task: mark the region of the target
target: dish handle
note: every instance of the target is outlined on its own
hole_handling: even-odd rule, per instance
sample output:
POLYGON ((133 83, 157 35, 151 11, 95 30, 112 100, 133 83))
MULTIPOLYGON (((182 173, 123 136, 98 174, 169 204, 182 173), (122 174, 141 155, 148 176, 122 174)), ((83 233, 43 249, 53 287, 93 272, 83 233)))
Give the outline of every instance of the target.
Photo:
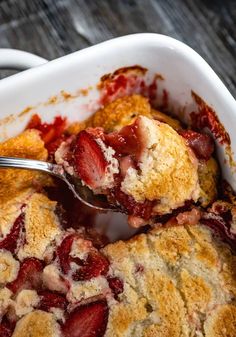
POLYGON ((20 70, 24 70, 41 65, 47 62, 47 60, 41 57, 31 53, 15 49, 1 48, 0 49, 0 69, 9 69, 20 70))

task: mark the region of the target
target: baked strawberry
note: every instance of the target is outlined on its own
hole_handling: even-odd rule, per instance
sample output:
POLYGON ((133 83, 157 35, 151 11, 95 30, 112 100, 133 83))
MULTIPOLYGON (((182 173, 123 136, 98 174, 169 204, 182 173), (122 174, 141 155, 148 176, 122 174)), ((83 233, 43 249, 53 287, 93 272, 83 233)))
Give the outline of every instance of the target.
POLYGON ((123 192, 119 186, 117 186, 110 190, 109 200, 110 198, 112 204, 113 203, 118 203, 120 207, 121 206, 123 211, 129 214, 140 217, 144 219, 150 219, 152 213, 153 205, 154 207, 154 202, 149 200, 145 200, 144 202, 136 202, 134 198, 130 195, 127 194, 123 192))
POLYGON ((32 116, 30 121, 27 126, 27 129, 36 129, 40 131, 42 140, 43 140, 46 145, 46 146, 52 142, 56 141, 63 133, 65 129, 66 125, 66 118, 62 118, 61 116, 56 116, 53 121, 52 123, 43 123, 40 117, 36 114, 32 116))
POLYGON ((212 139, 209 135, 205 134, 203 134, 190 130, 181 130, 180 135, 186 139, 187 143, 191 148, 199 159, 202 159, 209 160, 214 150, 214 143, 212 139))
POLYGON ((85 261, 81 261, 81 266, 72 276, 75 281, 79 281, 88 280, 94 277, 96 277, 100 275, 106 275, 109 269, 109 261, 100 253, 96 251, 93 251, 89 252, 86 260, 85 261))
POLYGON ((7 327, 2 324, 0 324, 0 337, 10 337, 12 336, 12 332, 10 328, 7 327))
POLYGON ((113 292, 116 298, 117 296, 118 295, 123 292, 124 288, 124 286, 122 280, 117 277, 108 277, 107 280, 110 288, 113 292))
POLYGON ((82 280, 88 280, 94 277, 101 275, 105 275, 108 271, 109 267, 109 263, 107 259, 100 253, 95 249, 89 241, 85 240, 86 244, 90 244, 89 249, 91 248, 91 251, 87 255, 86 260, 82 260, 81 258, 77 257, 72 257, 70 254, 73 242, 78 236, 77 234, 70 234, 64 238, 61 244, 57 249, 57 253, 62 271, 67 275, 71 269, 70 263, 73 262, 79 266, 78 270, 72 275, 73 279, 77 281, 82 280))
POLYGON ((57 253, 62 271, 66 274, 70 271, 70 264, 71 260, 70 253, 73 242, 76 236, 76 234, 72 234, 67 236, 63 239, 63 240, 60 245, 57 249, 57 253))
POLYGON ((11 330, 3 325, 0 324, 0 337, 11 337, 12 333, 11 330))
POLYGON ((106 172, 106 168, 108 164, 104 156, 103 152, 101 148, 96 141, 94 136, 90 133, 84 130, 78 134, 74 144, 73 143, 74 164, 73 162, 74 168, 79 177, 83 180, 85 184, 89 186, 90 188, 95 189, 101 186, 106 172))
POLYGON ((118 132, 113 132, 109 134, 106 135, 106 143, 112 147, 117 153, 118 154, 124 156, 128 155, 132 155, 133 159, 138 159, 142 150, 142 146, 143 148, 141 133, 139 130, 139 124, 138 120, 133 123, 133 124, 125 126, 118 132))
POLYGON ((25 217, 24 213, 21 213, 17 218, 14 223, 11 229, 9 234, 2 240, 0 242, 0 249, 6 249, 13 253, 14 253, 15 249, 16 249, 17 245, 21 230, 24 225, 24 217, 25 217))
POLYGON ((91 303, 77 307, 70 315, 62 327, 62 333, 64 337, 102 337, 104 334, 106 329, 108 317, 108 308, 106 300, 102 300, 91 303))
POLYGON ((39 309, 46 311, 49 311, 51 307, 52 308, 57 308, 65 310, 68 304, 66 298, 60 294, 53 292, 45 290, 38 293, 38 294, 40 297, 39 309))
POLYGON ((43 270, 43 265, 41 261, 36 258, 26 258, 21 264, 16 280, 15 280, 10 283, 8 283, 7 287, 14 293, 18 292, 22 289, 39 289, 41 284, 41 275, 40 275, 43 270))

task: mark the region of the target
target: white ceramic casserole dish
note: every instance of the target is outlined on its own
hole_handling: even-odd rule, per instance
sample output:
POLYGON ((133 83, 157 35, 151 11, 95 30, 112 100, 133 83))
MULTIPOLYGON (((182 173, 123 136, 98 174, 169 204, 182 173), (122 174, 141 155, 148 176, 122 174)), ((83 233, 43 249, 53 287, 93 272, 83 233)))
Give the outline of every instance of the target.
MULTIPOLYGON (((67 116, 69 121, 82 120, 86 118, 98 108, 97 100, 99 93, 97 89, 97 83, 104 74, 114 72, 117 68, 139 65, 148 69, 147 76, 151 77, 156 73, 162 74, 164 80, 159 82, 157 90, 168 89, 170 107, 176 112, 185 110, 185 118, 194 109, 195 103, 191 94, 192 90, 198 94, 205 102, 215 110, 221 122, 231 137, 232 150, 236 149, 236 139, 234 128, 236 117, 236 102, 220 79, 200 55, 184 44, 172 38, 162 35, 145 33, 126 36, 114 39, 49 62, 41 58, 9 50, 0 52, 0 67, 6 66, 23 68, 35 66, 36 67, 0 81, 0 102, 1 110, 0 129, 1 141, 17 134, 22 131, 32 115, 36 113, 40 115, 43 121, 50 121, 57 115, 67 116), (87 95, 81 95, 80 89, 89 88, 87 95), (71 99, 64 99, 63 92, 69 93, 71 99), (57 99, 51 100, 56 95, 57 99)), ((234 168, 229 162, 223 147, 218 145, 218 151, 224 177, 236 190, 236 182, 234 168)))

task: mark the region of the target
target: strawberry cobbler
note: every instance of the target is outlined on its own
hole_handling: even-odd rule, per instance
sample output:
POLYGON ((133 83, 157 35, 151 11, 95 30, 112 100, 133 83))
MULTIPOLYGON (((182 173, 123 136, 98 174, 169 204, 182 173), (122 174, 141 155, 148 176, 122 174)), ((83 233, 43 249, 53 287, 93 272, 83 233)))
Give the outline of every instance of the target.
POLYGON ((57 117, 52 125, 42 123, 39 117, 34 116, 26 130, 19 135, 0 144, 0 156, 22 157, 57 162, 69 173, 77 177, 96 194, 105 195, 109 201, 127 215, 130 226, 138 228, 138 233, 128 240, 109 242, 106 235, 91 225, 95 220, 93 211, 85 208, 57 181, 42 172, 6 169, 0 171, 0 337, 121 337, 126 336, 145 337, 236 336, 236 256, 234 252, 236 235, 236 213, 235 198, 229 186, 220 180, 220 171, 214 155, 214 143, 211 136, 196 129, 188 129, 177 120, 151 107, 147 99, 137 94, 118 99, 106 105, 85 122, 68 125, 64 119, 57 117))

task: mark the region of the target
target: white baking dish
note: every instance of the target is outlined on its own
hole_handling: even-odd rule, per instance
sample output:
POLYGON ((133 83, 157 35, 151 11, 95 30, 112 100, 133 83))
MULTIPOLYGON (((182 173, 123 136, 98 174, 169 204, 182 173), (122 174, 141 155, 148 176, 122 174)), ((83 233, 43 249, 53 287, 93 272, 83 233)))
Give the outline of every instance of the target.
MULTIPOLYGON (((63 115, 68 117, 69 121, 82 120, 99 107, 97 102, 98 94, 96 85, 104 74, 112 72, 119 68, 135 65, 139 65, 148 68, 148 77, 160 73, 165 79, 159 83, 158 90, 165 88, 169 91, 170 104, 176 112, 184 107, 187 115, 193 110, 195 104, 191 95, 191 90, 197 93, 209 105, 215 110, 220 120, 228 132, 232 142, 232 149, 236 151, 236 136, 234 131, 236 118, 236 102, 219 78, 206 62, 194 51, 183 43, 166 36, 155 34, 135 34, 111 40, 44 64, 28 70, 0 81, 0 101, 1 111, 0 130, 1 140, 11 137, 23 130, 31 115, 36 112, 46 121, 50 121, 57 115, 63 115), (73 99, 65 100, 60 94, 62 90, 73 95, 73 99), (80 95, 78 90, 93 86, 86 96, 80 95), (52 103, 48 98, 59 94, 57 102, 52 103)), ((0 52, 0 67, 9 65, 19 67, 33 66, 44 63, 44 59, 9 51, 0 52)), ((234 169, 228 162, 222 147, 218 146, 219 156, 224 176, 236 190, 236 182, 234 169)))

